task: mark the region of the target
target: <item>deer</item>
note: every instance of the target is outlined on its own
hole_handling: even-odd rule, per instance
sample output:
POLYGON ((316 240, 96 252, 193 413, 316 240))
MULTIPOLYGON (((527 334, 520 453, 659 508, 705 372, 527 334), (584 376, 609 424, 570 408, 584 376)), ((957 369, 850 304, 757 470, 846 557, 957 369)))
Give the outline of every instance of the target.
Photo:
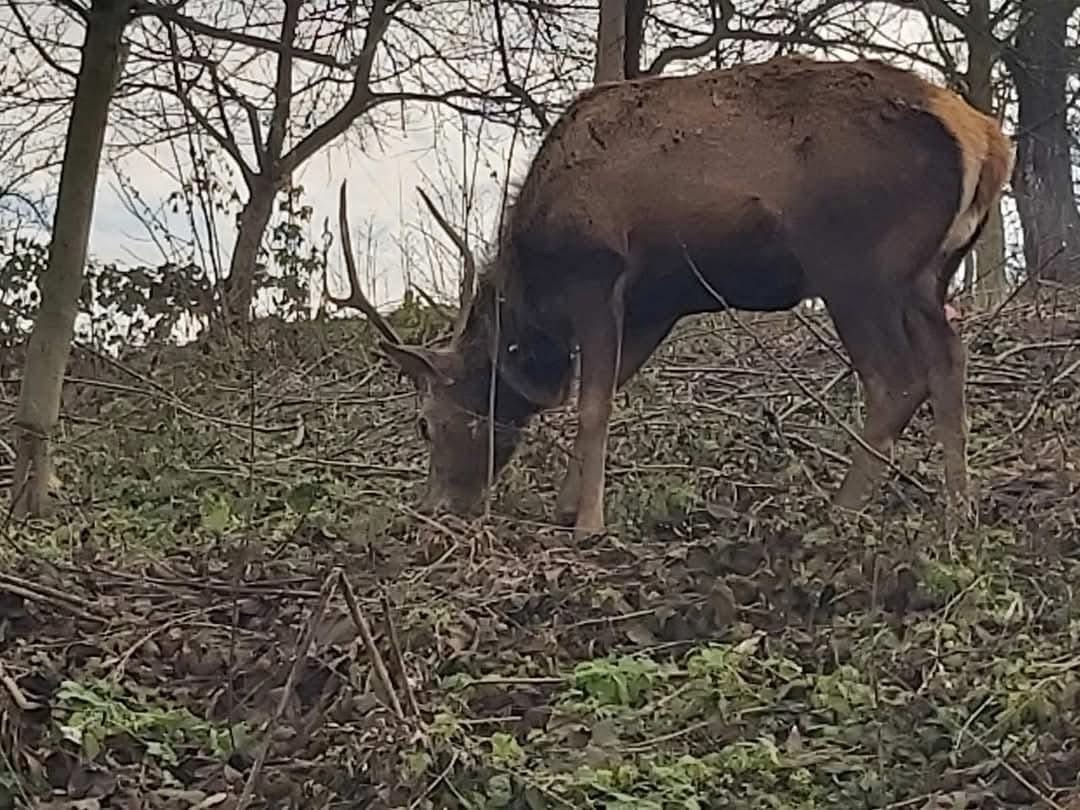
POLYGON ((1016 147, 997 122, 951 91, 908 71, 877 60, 829 61, 792 56, 683 76, 652 76, 597 85, 579 94, 546 134, 515 194, 508 195, 494 250, 479 274, 475 293, 445 346, 405 345, 391 334, 378 347, 418 391, 418 432, 428 448, 427 492, 418 507, 474 516, 537 413, 564 405, 577 377, 577 433, 555 504, 556 520, 582 539, 604 531, 605 464, 613 400, 683 317, 712 311, 780 312, 812 299, 822 300, 862 386, 866 415, 845 476, 831 500, 836 508, 861 511, 870 499, 892 448, 920 405, 929 399, 943 461, 947 508, 970 520, 974 512, 967 462, 966 352, 946 298, 951 280, 984 228, 1013 169, 1016 147))

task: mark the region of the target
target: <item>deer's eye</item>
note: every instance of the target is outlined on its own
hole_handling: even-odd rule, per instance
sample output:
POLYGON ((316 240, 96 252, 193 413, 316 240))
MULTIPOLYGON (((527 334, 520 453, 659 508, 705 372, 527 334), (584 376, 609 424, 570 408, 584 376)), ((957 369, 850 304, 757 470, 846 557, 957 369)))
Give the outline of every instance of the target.
POLYGON ((426 442, 430 442, 431 438, 431 433, 429 421, 425 416, 419 416, 417 423, 417 428, 421 438, 426 442))

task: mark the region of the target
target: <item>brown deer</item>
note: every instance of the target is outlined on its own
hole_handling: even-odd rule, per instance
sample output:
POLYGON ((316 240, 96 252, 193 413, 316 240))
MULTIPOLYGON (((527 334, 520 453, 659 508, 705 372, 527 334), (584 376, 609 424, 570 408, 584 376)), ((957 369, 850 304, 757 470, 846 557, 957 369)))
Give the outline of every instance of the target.
POLYGON ((427 506, 469 512, 480 504, 490 474, 507 465, 531 416, 566 400, 573 372, 572 351, 580 349, 578 427, 569 466, 557 499, 558 516, 581 536, 602 530, 606 445, 614 392, 638 371, 679 319, 690 314, 720 310, 781 311, 809 298, 822 298, 865 389, 867 412, 862 439, 833 503, 849 509, 861 508, 881 474, 882 459, 921 403, 930 397, 943 451, 948 503, 970 510, 966 456, 965 349, 945 314, 948 283, 979 234, 1011 171, 1015 150, 996 122, 950 92, 903 70, 876 61, 824 62, 795 57, 680 77, 651 77, 597 86, 581 94, 548 134, 505 216, 496 251, 449 346, 431 349, 385 342, 381 347, 415 383, 421 397, 419 428, 430 449, 427 506))

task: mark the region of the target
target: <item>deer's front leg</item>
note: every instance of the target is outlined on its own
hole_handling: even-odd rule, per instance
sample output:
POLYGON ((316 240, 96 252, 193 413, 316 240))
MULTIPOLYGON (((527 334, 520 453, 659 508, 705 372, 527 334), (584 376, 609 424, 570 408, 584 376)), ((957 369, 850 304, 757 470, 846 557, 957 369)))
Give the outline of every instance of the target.
MULTIPOLYGON (((628 322, 623 325, 621 354, 619 359, 616 390, 621 389, 641 368, 674 327, 674 320, 665 319, 655 322, 628 322)), ((567 526, 575 525, 579 504, 582 479, 581 461, 584 456, 585 445, 583 441, 584 435, 579 427, 556 501, 555 518, 558 525, 567 526)), ((578 402, 580 411, 581 396, 579 392, 578 402)))

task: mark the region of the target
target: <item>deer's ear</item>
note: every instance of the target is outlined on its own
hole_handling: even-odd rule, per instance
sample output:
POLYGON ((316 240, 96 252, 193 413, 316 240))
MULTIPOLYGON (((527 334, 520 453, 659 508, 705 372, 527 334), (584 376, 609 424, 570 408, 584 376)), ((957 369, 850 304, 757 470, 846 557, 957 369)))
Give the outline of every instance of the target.
POLYGON ((432 382, 444 385, 451 385, 455 379, 453 358, 447 353, 421 347, 394 344, 380 340, 379 347, 402 372, 416 383, 432 382))

